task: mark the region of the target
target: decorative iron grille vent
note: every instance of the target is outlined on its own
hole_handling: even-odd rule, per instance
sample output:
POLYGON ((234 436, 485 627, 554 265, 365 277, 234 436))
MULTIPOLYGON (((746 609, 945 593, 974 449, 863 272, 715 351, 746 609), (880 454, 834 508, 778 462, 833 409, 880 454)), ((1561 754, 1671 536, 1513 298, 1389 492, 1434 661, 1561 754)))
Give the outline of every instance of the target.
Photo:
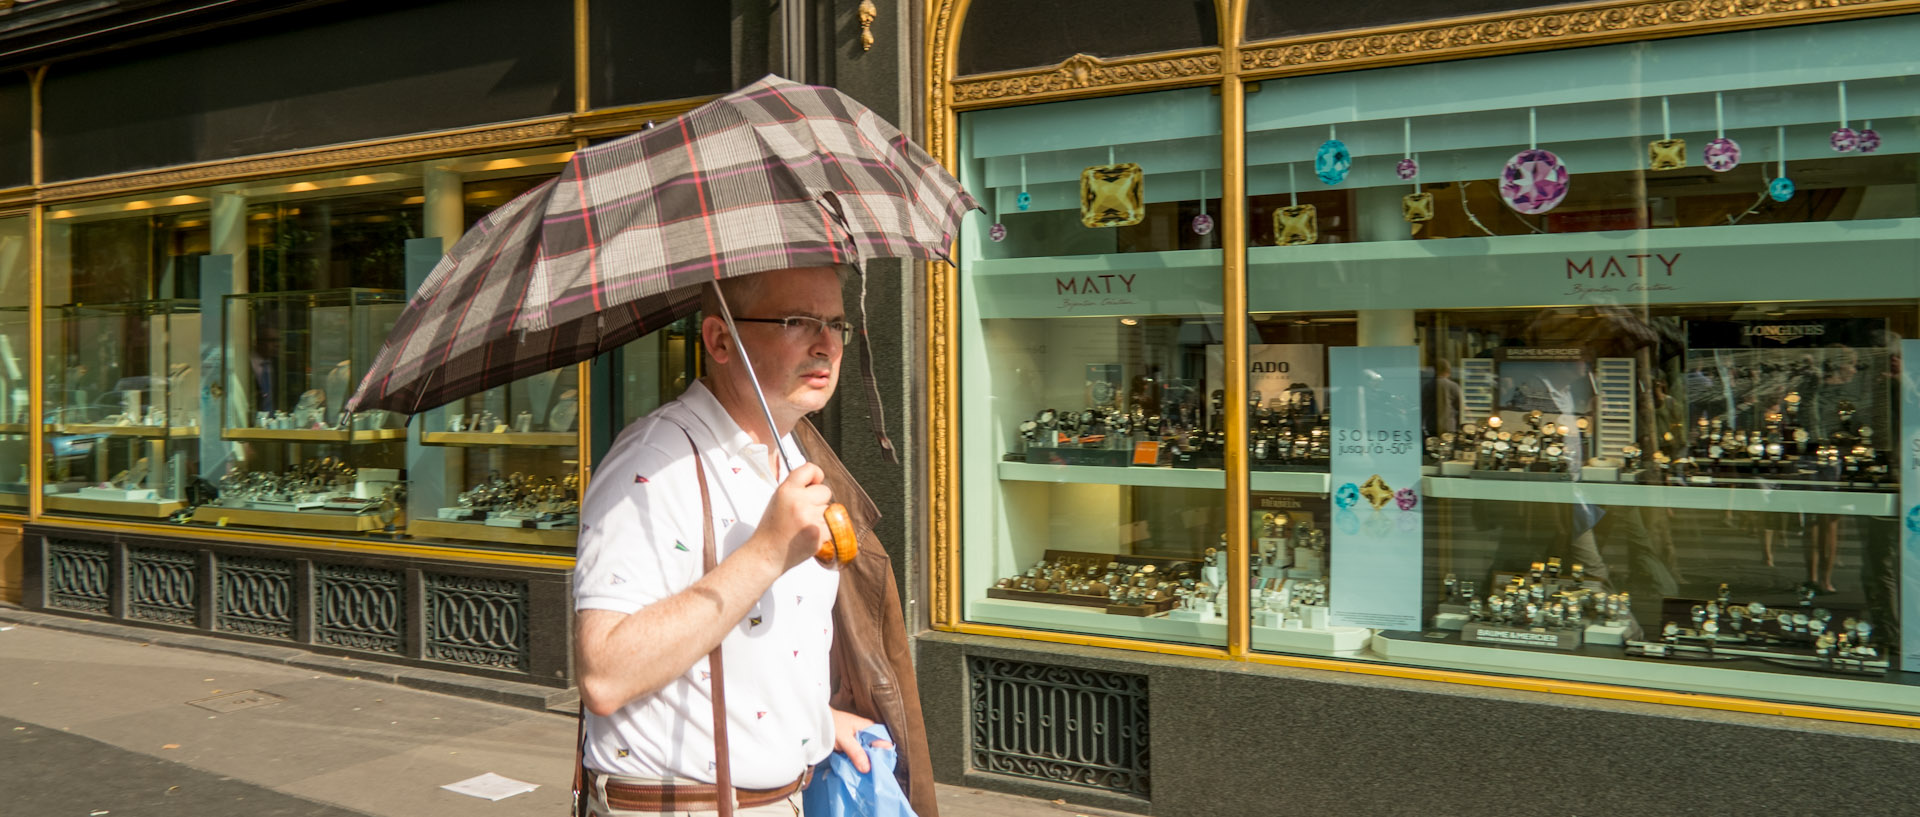
POLYGON ((216 562, 216 629, 251 635, 290 639, 294 637, 294 563, 289 560, 222 555, 216 562))
POLYGON ((196 552, 163 548, 129 548, 128 553, 129 575, 127 618, 173 624, 193 625, 198 621, 198 582, 196 552))
POLYGON ((110 548, 106 545, 55 539, 47 539, 46 603, 49 607, 93 613, 109 613, 112 588, 110 548))
POLYGON ((527 629, 528 587, 526 582, 430 573, 425 576, 425 600, 426 658, 443 661, 504 669, 525 669, 528 664, 527 629))
POLYGON ((400 654, 404 646, 405 596, 402 572, 361 566, 321 564, 315 567, 315 620, 313 636, 315 643, 374 652, 400 654))
POLYGON ((976 770, 1071 784, 1145 798, 1150 795, 1147 678, 1139 675, 1111 673, 973 656, 969 658, 972 712, 972 764, 976 770))

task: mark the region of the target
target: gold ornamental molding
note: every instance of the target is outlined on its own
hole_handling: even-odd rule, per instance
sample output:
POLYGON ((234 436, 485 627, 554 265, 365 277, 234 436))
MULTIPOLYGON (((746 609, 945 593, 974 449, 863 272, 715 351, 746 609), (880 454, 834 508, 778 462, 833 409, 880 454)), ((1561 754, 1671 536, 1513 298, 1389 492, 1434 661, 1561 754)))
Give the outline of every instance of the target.
POLYGON ((1217 80, 1221 73, 1223 51, 1217 47, 1181 52, 1108 60, 1085 54, 1078 54, 1051 68, 974 76, 954 80, 951 86, 952 106, 959 108, 996 104, 1031 102, 1066 96, 1084 96, 1107 90, 1131 92, 1217 80))
POLYGON ((561 117, 419 137, 388 139, 326 148, 302 150, 245 159, 209 163, 45 185, 41 191, 41 200, 51 202, 78 199, 144 190, 234 181, 299 172, 316 172, 385 162, 419 160, 480 150, 531 146, 563 140, 571 136, 571 117, 561 117))
POLYGON ((955 590, 960 576, 958 565, 958 495, 954 422, 957 409, 957 378, 952 337, 957 325, 949 295, 957 289, 954 265, 937 261, 928 263, 928 314, 926 359, 929 367, 928 388, 928 483, 930 539, 930 575, 928 585, 934 595, 929 613, 932 625, 943 628, 959 623, 955 590))
POLYGON ((31 186, 24 186, 0 190, 0 218, 9 217, 22 214, 37 200, 36 191, 31 186))
POLYGON ((692 110, 718 97, 714 95, 688 98, 644 105, 594 111, 573 115, 570 135, 578 137, 594 138, 638 132, 650 123, 662 123, 692 110))
POLYGON ((1316 73, 1591 45, 1885 15, 1920 11, 1920 0, 1672 0, 1668 2, 1607 2, 1541 12, 1507 13, 1325 35, 1316 35, 1248 44, 1241 49, 1240 68, 1249 79, 1282 74, 1316 73))

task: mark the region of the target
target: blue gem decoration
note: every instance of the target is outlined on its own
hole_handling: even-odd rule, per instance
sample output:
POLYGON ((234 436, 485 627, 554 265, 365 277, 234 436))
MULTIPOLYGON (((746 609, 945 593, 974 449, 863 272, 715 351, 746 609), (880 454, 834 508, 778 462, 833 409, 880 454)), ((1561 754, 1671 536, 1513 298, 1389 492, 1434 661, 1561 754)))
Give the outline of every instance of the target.
POLYGON ((1769 185, 1768 192, 1773 201, 1784 203, 1792 199, 1795 193, 1795 186, 1791 180, 1783 176, 1773 179, 1769 185))
POLYGON ((1337 139, 1330 139, 1320 145, 1315 155, 1315 171, 1319 179, 1327 185, 1336 185, 1344 181, 1352 165, 1352 156, 1345 143, 1337 139))
POLYGON ((1025 191, 1021 191, 1016 198, 1016 205, 1018 210, 1022 211, 1026 211, 1030 209, 1032 202, 1032 198, 1029 192, 1025 191))
POLYGON ((1910 532, 1920 533, 1920 505, 1916 505, 1908 511, 1905 521, 1905 525, 1910 532))
POLYGON ((1352 508, 1360 499, 1358 487, 1353 483, 1349 482, 1342 485, 1336 490, 1334 497, 1336 504, 1343 509, 1352 508))

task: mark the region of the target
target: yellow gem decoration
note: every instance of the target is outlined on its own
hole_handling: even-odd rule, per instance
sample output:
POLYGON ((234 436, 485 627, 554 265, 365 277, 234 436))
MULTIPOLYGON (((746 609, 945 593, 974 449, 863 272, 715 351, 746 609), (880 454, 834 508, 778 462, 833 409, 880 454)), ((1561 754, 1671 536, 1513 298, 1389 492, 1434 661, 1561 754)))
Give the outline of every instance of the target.
POLYGON ((1360 490, 1361 495, 1377 510, 1382 508, 1393 499, 1394 492, 1379 475, 1375 473, 1362 486, 1360 490))
POLYGON ((1277 245, 1290 246, 1312 244, 1317 241, 1317 214, 1314 205, 1306 204, 1281 208, 1274 213, 1274 227, 1277 245))
POLYGON ((1105 228, 1130 226, 1140 223, 1144 217, 1144 176, 1141 167, 1134 163, 1111 164, 1084 168, 1081 177, 1081 209, 1083 225, 1090 228, 1105 228))
POLYGON ((1650 142, 1648 148, 1649 169, 1656 171, 1662 171, 1684 168, 1687 162, 1686 153, 1686 141, 1683 137, 1650 142))

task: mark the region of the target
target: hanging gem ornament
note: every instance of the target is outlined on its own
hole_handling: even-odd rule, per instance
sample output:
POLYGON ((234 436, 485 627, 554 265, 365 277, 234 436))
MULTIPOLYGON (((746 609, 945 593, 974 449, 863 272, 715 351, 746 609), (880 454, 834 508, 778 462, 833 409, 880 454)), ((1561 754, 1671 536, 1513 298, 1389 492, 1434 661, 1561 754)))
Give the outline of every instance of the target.
POLYGON ((1298 204, 1293 163, 1288 163, 1290 206, 1279 209, 1275 212, 1273 225, 1277 244, 1284 246, 1312 244, 1317 241, 1317 215, 1315 206, 1298 204))
POLYGON ((1086 167, 1081 174, 1081 212, 1083 225, 1090 228, 1110 228, 1136 225, 1143 220, 1145 213, 1142 168, 1136 163, 1115 163, 1113 148, 1109 147, 1108 164, 1086 167))
POLYGON ((1866 120, 1863 129, 1857 133, 1857 152, 1865 154, 1876 152, 1881 145, 1881 136, 1873 129, 1871 120, 1866 120))
POLYGON ((1716 138, 1708 143, 1703 152, 1703 159, 1706 166, 1716 172, 1728 172, 1740 164, 1741 150, 1737 142, 1725 136, 1723 102, 1721 93, 1716 92, 1715 97, 1716 127, 1716 138))
MULTIPOLYGON (((1018 210, 1025 211, 1031 206, 1031 198, 1025 189, 1027 184, 1026 167, 1026 160, 1023 155, 1020 159, 1020 190, 1016 197, 1016 206, 1018 210)), ((1002 242, 1007 238, 1008 230, 1005 224, 997 219, 989 226, 988 235, 990 240, 997 243, 1002 242)), ((995 210, 996 214, 1001 205, 999 199, 995 197, 995 210)))
POLYGON ((1686 143, 1684 139, 1676 139, 1671 136, 1670 100, 1664 95, 1661 99, 1663 138, 1650 143, 1648 147, 1648 159, 1650 171, 1663 171, 1683 168, 1686 164, 1686 143))
MULTIPOLYGON (((1432 194, 1422 191, 1420 185, 1416 182, 1411 193, 1403 197, 1402 204, 1403 219, 1407 222, 1415 224, 1430 221, 1435 213, 1432 194)), ((1403 180, 1412 180, 1417 176, 1418 164, 1411 151, 1411 133, 1410 118, 1403 121, 1403 158, 1396 167, 1396 171, 1403 180)))
POLYGON ((1016 206, 1019 211, 1026 211, 1030 209, 1033 200, 1027 189, 1027 174, 1026 157, 1022 156, 1020 160, 1020 191, 1016 198, 1016 206))
POLYGON ((1859 134, 1848 127, 1847 94, 1847 84, 1843 81, 1837 84, 1839 116, 1839 127, 1831 133, 1829 141, 1833 150, 1840 153, 1855 152, 1859 146, 1859 134))
POLYGON ((1199 204, 1201 212, 1192 219, 1190 227, 1194 235, 1205 236, 1211 233, 1215 227, 1214 220, 1206 211, 1207 201, 1207 193, 1205 171, 1199 171, 1200 177, 1199 204))
POLYGON ((1793 183, 1788 177, 1785 169, 1786 153, 1786 142, 1784 134, 1784 127, 1777 127, 1778 143, 1778 176, 1771 181, 1768 188, 1768 195, 1776 202, 1783 203, 1792 199, 1795 193, 1795 187, 1793 183))
POLYGON ((1504 201, 1518 213, 1533 215, 1548 212, 1563 201, 1570 189, 1570 171, 1554 153, 1537 148, 1537 119, 1533 109, 1529 109, 1530 147, 1512 157, 1503 169, 1499 191, 1504 201))
POLYGON ((1322 143, 1316 151, 1315 160, 1315 171, 1319 179, 1326 185, 1336 185, 1344 181, 1350 170, 1352 163, 1352 156, 1347 146, 1337 138, 1336 127, 1329 125, 1329 139, 1322 143))

